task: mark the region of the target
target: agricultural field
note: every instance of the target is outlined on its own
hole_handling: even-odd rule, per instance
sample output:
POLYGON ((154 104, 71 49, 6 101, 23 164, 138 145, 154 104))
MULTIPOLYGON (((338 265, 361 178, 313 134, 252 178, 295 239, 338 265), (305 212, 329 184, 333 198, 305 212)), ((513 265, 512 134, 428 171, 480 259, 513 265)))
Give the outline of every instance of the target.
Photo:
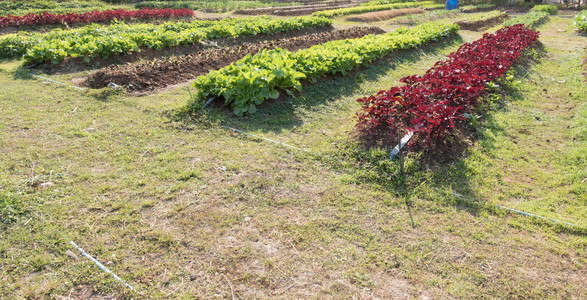
POLYGON ((524 7, 524 13, 507 13, 492 4, 471 5, 452 12, 431 1, 376 0, 371 2, 286 0, 132 2, 91 0, 0 2, 0 186, 0 299, 67 299, 320 298, 445 299, 458 298, 587 299, 587 14, 548 6, 524 7))

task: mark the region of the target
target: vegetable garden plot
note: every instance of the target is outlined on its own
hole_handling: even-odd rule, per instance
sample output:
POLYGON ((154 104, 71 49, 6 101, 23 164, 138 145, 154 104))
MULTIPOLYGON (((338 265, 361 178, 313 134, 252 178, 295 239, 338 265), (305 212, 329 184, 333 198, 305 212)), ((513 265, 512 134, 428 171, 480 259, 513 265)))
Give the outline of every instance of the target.
POLYGON ((345 21, 364 22, 375 22, 390 19, 401 16, 408 15, 418 14, 422 14, 426 12, 423 8, 407 8, 405 9, 399 9, 374 12, 362 14, 346 18, 345 21))
POLYGON ((61 24, 65 25, 79 23, 94 23, 107 22, 112 20, 149 19, 164 19, 190 17, 194 15, 193 10, 183 9, 151 9, 147 8, 145 9, 130 11, 124 9, 101 11, 95 11, 78 14, 73 13, 63 14, 53 14, 46 12, 39 14, 29 14, 22 16, 0 16, 0 28, 29 26, 40 25, 50 25, 61 24))
POLYGON ((254 1, 237 1, 215 0, 197 0, 195 1, 145 1, 136 3, 134 7, 139 8, 151 7, 158 8, 184 8, 193 10, 197 10, 205 12, 223 12, 242 9, 248 9, 271 6, 289 6, 296 5, 296 3, 262 1, 252 0, 254 1))
POLYGON ((539 33, 520 25, 515 25, 498 30, 495 34, 485 34, 482 39, 462 45, 458 50, 450 54, 447 60, 438 62, 422 76, 415 75, 405 77, 400 80, 405 85, 381 91, 374 95, 356 100, 362 104, 361 112, 357 114, 357 129, 370 140, 377 139, 396 141, 398 131, 414 133, 414 141, 427 146, 433 146, 443 141, 448 134, 455 130, 460 121, 482 103, 483 96, 487 94, 488 84, 498 78, 502 78, 507 70, 521 54, 524 50, 538 39, 539 33))
POLYGON ((196 101, 205 101, 211 97, 220 96, 224 98, 225 104, 233 108, 233 112, 239 116, 245 113, 254 113, 257 106, 267 99, 275 99, 279 97, 279 89, 287 90, 301 90, 301 79, 312 81, 323 75, 340 73, 345 74, 357 66, 364 65, 399 50, 414 48, 439 39, 445 38, 457 32, 459 26, 455 24, 427 23, 413 28, 401 28, 389 33, 376 36, 368 36, 358 39, 329 42, 293 53, 282 49, 263 51, 253 56, 249 55, 238 61, 218 71, 212 71, 206 76, 199 76, 194 83, 198 93, 196 101))
MULTIPOLYGON (((307 5, 301 5, 282 7, 266 7, 262 8, 252 9, 237 10, 233 12, 233 14, 248 15, 254 15, 271 14, 276 11, 285 10, 310 9, 317 9, 316 11, 327 9, 332 9, 337 7, 335 6, 351 5, 349 0, 344 2, 328 3, 322 3, 307 5)), ((355 4, 351 6, 356 6, 355 4)))
POLYGON ((311 8, 289 9, 282 9, 276 10, 271 13, 272 15, 283 16, 291 16, 308 15, 317 12, 334 9, 338 9, 352 7, 357 6, 353 4, 344 4, 342 5, 335 5, 316 8, 311 8))
POLYGON ((334 17, 347 15, 360 14, 370 12, 396 9, 405 8, 410 8, 419 7, 424 9, 438 7, 438 5, 431 1, 424 1, 420 2, 398 3, 380 5, 366 6, 362 6, 323 11, 312 13, 316 16, 329 17, 334 17))
POLYGON ((517 24, 521 24, 528 28, 534 28, 538 26, 549 19, 549 14, 545 12, 534 12, 534 11, 527 14, 511 19, 510 19, 503 23, 503 26, 511 26, 517 24))
POLYGON ((258 43, 205 51, 190 55, 156 60, 142 63, 112 67, 101 70, 93 74, 85 81, 84 85, 94 88, 100 88, 105 87, 111 82, 124 87, 127 91, 136 92, 147 92, 195 79, 198 75, 205 75, 211 70, 217 70, 249 54, 253 55, 262 50, 281 48, 293 51, 334 40, 358 38, 370 34, 381 34, 386 32, 376 27, 354 27, 348 29, 319 33, 298 37, 286 38, 258 43))
POLYGON ((285 20, 281 19, 261 18, 224 19, 217 21, 170 22, 159 25, 149 24, 137 24, 129 25, 122 23, 109 26, 93 25, 73 30, 55 30, 46 34, 15 34, 3 36, 0 40, 0 58, 14 58, 23 55, 26 64, 51 62, 56 64, 62 61, 67 57, 82 57, 87 61, 96 56, 108 57, 117 54, 127 54, 140 51, 142 47, 158 50, 162 48, 171 46, 195 44, 205 40, 222 38, 254 35, 263 33, 270 34, 300 29, 316 28, 331 25, 331 21, 325 18, 309 17, 300 17, 285 20))
POLYGON ((399 17, 391 21, 391 24, 399 24, 414 25, 446 18, 454 18, 463 14, 458 10, 431 10, 433 11, 428 11, 423 14, 406 15, 406 16, 399 17))
POLYGON ((496 5, 494 4, 482 4, 478 5, 468 5, 460 7, 459 10, 465 13, 470 13, 479 12, 488 11, 492 10, 496 8, 496 5))
POLYGON ((499 24, 505 20, 508 19, 508 15, 502 12, 498 11, 494 11, 473 17, 470 17, 466 19, 457 21, 457 23, 461 29, 470 30, 478 30, 482 28, 485 28, 499 24))

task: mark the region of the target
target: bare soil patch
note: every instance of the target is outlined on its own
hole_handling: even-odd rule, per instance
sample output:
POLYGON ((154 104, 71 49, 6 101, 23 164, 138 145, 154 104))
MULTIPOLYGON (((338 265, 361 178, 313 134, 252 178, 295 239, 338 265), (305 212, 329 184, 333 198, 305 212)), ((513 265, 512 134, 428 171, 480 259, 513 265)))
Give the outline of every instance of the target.
POLYGON ((386 32, 378 27, 353 27, 348 29, 311 34, 306 36, 286 38, 275 40, 211 50, 201 51, 194 54, 171 58, 159 59, 142 63, 110 67, 99 71, 90 76, 82 85, 94 88, 103 88, 111 82, 124 87, 128 91, 141 94, 152 92, 165 87, 195 79, 198 75, 205 75, 211 70, 219 69, 249 54, 254 54, 265 49, 281 48, 294 51, 329 41, 362 37, 369 34, 380 34, 386 32))
POLYGON ((382 11, 372 12, 358 15, 349 17, 346 18, 346 21, 361 22, 373 22, 391 19, 397 17, 407 15, 416 14, 420 14, 425 13, 425 10, 421 8, 408 8, 404 9, 397 9, 382 11))

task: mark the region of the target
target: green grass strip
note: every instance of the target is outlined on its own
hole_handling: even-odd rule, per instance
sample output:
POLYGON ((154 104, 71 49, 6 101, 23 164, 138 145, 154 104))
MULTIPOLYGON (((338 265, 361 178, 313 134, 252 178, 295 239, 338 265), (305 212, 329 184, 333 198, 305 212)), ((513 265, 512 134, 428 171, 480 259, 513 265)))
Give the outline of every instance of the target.
POLYGON ((222 96, 225 100, 225 105, 232 107, 235 114, 241 116, 245 113, 254 113, 257 106, 267 99, 274 99, 280 96, 278 89, 283 89, 289 92, 293 89, 301 91, 301 79, 312 81, 321 76, 327 74, 346 73, 356 67, 365 64, 399 50, 414 48, 450 35, 457 32, 459 25, 430 22, 411 28, 401 28, 389 33, 378 35, 369 35, 361 38, 333 41, 301 50, 294 53, 280 48, 261 52, 253 56, 249 55, 226 67, 197 78, 193 85, 198 89, 197 99, 190 105, 195 108, 203 101, 215 96, 222 96))
POLYGON ((264 17, 251 17, 234 19, 228 18, 216 21, 170 22, 158 25, 152 24, 130 24, 121 23, 108 26, 102 25, 91 25, 73 30, 63 30, 57 29, 45 34, 39 33, 22 33, 7 35, 0 38, 0 58, 14 58, 24 55, 25 63, 38 63, 49 62, 58 63, 68 56, 75 57, 83 57, 89 61, 92 57, 99 56, 106 57, 116 54, 125 54, 138 51, 143 47, 158 49, 169 46, 192 44, 208 39, 254 35, 263 33, 270 34, 286 31, 332 25, 331 19, 316 17, 300 17, 288 19, 283 19, 264 17))
POLYGON ((431 1, 424 1, 422 2, 418 2, 396 3, 381 5, 373 5, 352 7, 321 11, 313 13, 314 16, 331 17, 358 14, 377 11, 405 8, 419 7, 424 8, 434 7, 439 6, 431 1))

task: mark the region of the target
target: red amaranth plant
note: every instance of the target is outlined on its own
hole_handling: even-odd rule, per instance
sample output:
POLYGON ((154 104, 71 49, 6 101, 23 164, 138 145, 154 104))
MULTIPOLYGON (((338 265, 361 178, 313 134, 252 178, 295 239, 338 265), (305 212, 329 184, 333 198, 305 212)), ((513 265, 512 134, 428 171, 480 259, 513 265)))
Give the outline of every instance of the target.
POLYGON ((4 16, 0 16, 0 28, 9 27, 15 27, 39 25, 71 24, 78 23, 92 23, 107 22, 115 19, 119 20, 138 19, 159 19, 176 18, 193 16, 194 12, 188 9, 163 9, 145 8, 143 9, 130 11, 123 9, 103 11, 95 11, 78 14, 74 13, 58 14, 57 15, 46 12, 39 14, 30 13, 23 16, 14 16, 10 15, 4 16))
POLYGON ((388 137, 396 139, 395 134, 398 129, 405 131, 413 131, 418 140, 429 146, 441 141, 448 133, 456 127, 456 120, 463 120, 463 114, 472 110, 478 105, 483 96, 487 94, 486 88, 490 82, 502 77, 506 71, 521 54, 524 49, 538 39, 539 33, 518 24, 498 30, 495 34, 486 34, 480 39, 471 43, 465 43, 456 51, 450 54, 446 60, 438 62, 422 76, 414 75, 405 77, 400 80, 404 85, 399 87, 393 87, 387 91, 380 91, 376 95, 356 100, 362 104, 361 112, 357 114, 357 126, 360 132, 369 135, 379 135, 383 133, 388 137))

